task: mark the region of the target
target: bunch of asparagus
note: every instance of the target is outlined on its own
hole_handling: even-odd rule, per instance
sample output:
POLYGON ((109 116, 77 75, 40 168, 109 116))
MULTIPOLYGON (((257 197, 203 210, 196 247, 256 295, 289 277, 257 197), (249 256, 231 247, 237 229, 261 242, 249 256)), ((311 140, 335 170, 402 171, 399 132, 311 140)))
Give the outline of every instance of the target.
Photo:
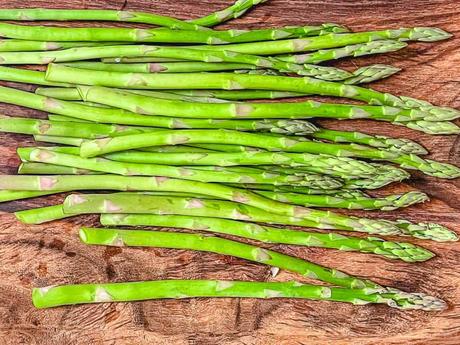
MULTIPOLYGON (((459 178, 459 167, 421 157, 429 152, 412 140, 322 128, 307 118, 366 119, 388 122, 434 135, 460 133, 453 121, 460 116, 459 110, 433 105, 423 100, 383 93, 358 85, 386 78, 400 71, 396 67, 384 65, 364 66, 352 72, 319 64, 331 60, 397 51, 407 46, 406 41, 432 42, 449 38, 450 34, 438 28, 407 28, 354 33, 337 24, 252 30, 216 30, 208 28, 240 16, 262 0, 238 0, 229 8, 189 22, 147 13, 103 10, 0 9, 0 19, 22 21, 59 20, 82 20, 132 22, 160 26, 152 29, 40 27, 1 23, 0 65, 30 64, 47 65, 46 72, 0 66, 0 80, 38 85, 34 93, 0 86, 0 101, 48 112, 48 120, 0 115, 0 131, 33 135, 37 142, 54 144, 17 148, 21 163, 17 174, 0 178, 0 202, 74 191, 99 190, 105 194, 69 194, 63 204, 16 212, 17 218, 24 223, 37 224, 89 213, 98 213, 103 226, 167 227, 230 235, 263 242, 325 248, 374 254, 411 263, 431 259, 435 253, 411 243, 390 241, 375 236, 396 235, 436 241, 457 241, 456 233, 439 224, 355 217, 325 209, 356 209, 389 211, 428 201, 427 194, 417 191, 375 198, 368 192, 411 177, 406 168, 441 178, 459 178), (353 104, 319 102, 315 100, 260 102, 249 101, 311 96, 331 96, 362 102, 353 104), (315 232, 278 228, 274 224, 321 229, 315 232), (366 233, 368 237, 347 235, 343 232, 366 233)), ((442 300, 420 293, 408 293, 268 249, 207 234, 134 230, 81 228, 80 239, 87 244, 113 246, 141 246, 198 250, 230 255, 292 272, 333 285, 326 287, 293 282, 189 281, 160 281, 112 284, 73 285, 33 289, 33 303, 39 308, 70 304, 169 298, 209 297, 302 298, 346 302, 356 304, 381 303, 404 309, 440 310, 446 305, 442 300)))

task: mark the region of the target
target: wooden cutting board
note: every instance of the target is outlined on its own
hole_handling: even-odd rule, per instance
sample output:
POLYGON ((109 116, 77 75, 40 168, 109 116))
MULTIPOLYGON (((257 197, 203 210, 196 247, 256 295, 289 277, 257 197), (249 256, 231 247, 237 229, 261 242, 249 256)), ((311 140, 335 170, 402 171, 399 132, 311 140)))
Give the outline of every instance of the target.
MULTIPOLYGON (((268 267, 220 255, 174 250, 89 247, 80 243, 77 236, 79 225, 98 225, 97 216, 88 216, 36 226, 21 225, 10 212, 61 202, 63 195, 0 204, 0 344, 213 344, 460 344, 460 244, 422 243, 438 255, 427 263, 409 264, 386 260, 370 255, 286 246, 268 246, 277 250, 409 291, 420 291, 444 298, 450 307, 441 313, 404 312, 383 306, 352 306, 338 303, 289 300, 220 299, 166 300, 121 304, 103 304, 39 310, 33 309, 30 296, 32 287, 68 283, 129 281, 174 278, 195 279, 286 280, 300 278, 282 271, 276 278, 271 278, 268 267)), ((354 30, 367 30, 391 27, 416 26, 438 26, 457 34, 460 30, 460 3, 454 0, 341 1, 287 0, 271 0, 243 18, 232 22, 232 28, 240 29, 333 22, 345 24, 354 30)), ((361 58, 337 63, 340 67, 353 68, 373 63, 388 63, 405 69, 399 75, 373 85, 376 89, 425 99, 440 105, 460 107, 460 41, 459 37, 435 44, 413 44, 403 51, 372 58, 361 58)), ((430 194, 432 202, 395 212, 365 214, 388 219, 404 218, 414 221, 438 222, 455 229, 460 224, 460 181, 444 181, 415 173, 410 181, 386 189, 381 193, 396 192, 417 188, 430 194)), ((0 7, 42 7, 120 9, 149 11, 184 18, 194 18, 226 6, 230 1, 193 1, 103 0, 91 1, 63 0, 55 2, 39 1, 0 0, 0 7)), ((371 121, 322 122, 330 127, 411 138, 425 145, 433 158, 460 165, 458 136, 428 136, 404 128, 371 121)), ((0 134, 0 174, 13 174, 18 164, 15 148, 34 144, 29 136, 0 134)), ((1 104, 1 113, 22 116, 44 116, 38 112, 1 104)), ((31 86, 5 84, 32 90, 31 86)))

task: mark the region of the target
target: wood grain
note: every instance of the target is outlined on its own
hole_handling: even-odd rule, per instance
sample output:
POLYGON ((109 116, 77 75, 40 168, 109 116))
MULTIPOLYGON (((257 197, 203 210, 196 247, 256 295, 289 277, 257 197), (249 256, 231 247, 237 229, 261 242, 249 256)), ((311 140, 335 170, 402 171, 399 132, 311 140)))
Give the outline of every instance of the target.
MULTIPOLYGON (((62 200, 63 195, 0 204, 0 344, 179 344, 265 344, 460 344, 460 244, 423 243, 439 256, 425 263, 408 264, 386 260, 369 255, 285 246, 271 246, 272 248, 357 275, 374 279, 380 283, 412 291, 421 291, 444 298, 449 304, 449 309, 441 313, 403 312, 382 306, 353 307, 346 304, 290 300, 278 301, 262 301, 250 299, 203 299, 80 306, 47 310, 34 310, 30 300, 31 287, 55 284, 89 282, 113 282, 173 278, 230 279, 272 280, 267 267, 223 256, 174 250, 88 247, 78 242, 77 233, 79 225, 98 225, 96 216, 88 216, 37 226, 20 225, 10 212, 31 207, 54 204, 62 200)), ((349 1, 345 0, 271 0, 246 16, 231 23, 233 28, 256 28, 271 25, 296 25, 308 23, 336 22, 345 24, 356 30, 419 25, 441 27, 458 35, 460 28, 460 4, 454 0, 349 1)), ((403 51, 382 56, 342 61, 336 65, 348 68, 379 62, 402 67, 404 71, 390 79, 374 84, 375 89, 426 99, 441 105, 460 107, 459 89, 460 81, 460 41, 459 37, 436 44, 413 44, 403 51)), ((372 213, 372 216, 390 219, 406 218, 415 221, 435 221, 456 229, 460 223, 460 180, 444 181, 417 174, 408 183, 387 188, 382 193, 418 188, 430 194, 432 202, 398 212, 372 213)), ((196 1, 101 0, 91 1, 63 0, 52 3, 42 0, 23 1, 15 0, 0 0, 0 7, 100 8, 142 10, 188 18, 196 17, 228 5, 230 1, 196 1)), ((460 165, 460 142, 457 136, 432 137, 403 128, 370 121, 323 121, 330 128, 358 129, 368 132, 412 138, 424 144, 436 159, 460 165)), ((15 153, 16 146, 33 145, 31 137, 0 133, 0 174, 14 173, 18 163, 15 153)), ((43 116, 39 112, 2 104, 1 113, 22 116, 43 116)), ((282 271, 275 280, 300 278, 282 271)), ((6 84, 29 89, 30 85, 6 84)))

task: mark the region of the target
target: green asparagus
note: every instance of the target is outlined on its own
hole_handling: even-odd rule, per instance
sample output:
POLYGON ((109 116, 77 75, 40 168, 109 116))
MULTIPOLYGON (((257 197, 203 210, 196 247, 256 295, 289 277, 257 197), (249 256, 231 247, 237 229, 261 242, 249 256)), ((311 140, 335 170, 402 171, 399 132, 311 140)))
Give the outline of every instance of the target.
POLYGON ((420 170, 426 174, 443 178, 455 178, 460 176, 460 168, 449 164, 423 159, 413 154, 402 155, 387 151, 354 144, 330 144, 307 141, 300 141, 289 138, 249 133, 224 130, 207 131, 203 130, 192 130, 170 131, 158 131, 154 136, 147 133, 111 138, 98 139, 82 143, 80 153, 81 157, 91 157, 114 152, 153 146, 202 143, 218 143, 238 145, 251 145, 257 147, 274 150, 283 150, 289 152, 302 152, 318 154, 327 154, 340 157, 347 156, 390 161, 398 164, 405 168, 420 170))
POLYGON ((328 233, 308 232, 296 230, 283 229, 239 221, 206 217, 200 217, 173 215, 166 217, 159 215, 148 215, 145 224, 139 223, 142 214, 139 218, 135 218, 133 223, 130 225, 129 217, 117 225, 148 226, 191 229, 230 235, 257 240, 267 243, 277 243, 306 246, 317 247, 376 254, 392 259, 399 259, 407 262, 426 261, 435 255, 423 248, 415 246, 409 243, 390 242, 377 238, 371 237, 365 238, 346 236, 333 233, 328 233))
POLYGON ((140 246, 179 249, 186 249, 204 251, 233 256, 298 273, 303 276, 332 284, 332 285, 341 286, 352 288, 380 288, 376 283, 346 274, 337 270, 324 267, 305 260, 283 254, 278 252, 239 242, 208 235, 204 236, 199 234, 188 234, 184 233, 152 231, 80 228, 80 238, 83 243, 96 245, 117 246, 140 246))
POLYGON ((90 159, 70 154, 63 153, 40 149, 33 149, 29 153, 27 161, 37 162, 60 165, 76 168, 128 176, 159 176, 177 178, 188 180, 206 182, 241 183, 262 183, 280 185, 286 184, 291 185, 304 185, 311 188, 324 189, 335 189, 339 188, 343 185, 338 181, 329 177, 316 175, 313 178, 296 175, 284 175, 267 172, 260 170, 260 173, 254 172, 244 172, 224 170, 203 170, 184 167, 178 167, 166 165, 145 164, 133 163, 119 162, 101 158, 94 158, 90 159))
MULTIPOLYGON (((349 231, 361 231, 354 228, 340 225, 327 226, 323 223, 294 217, 280 216, 273 217, 271 213, 251 206, 239 204, 234 202, 196 198, 179 198, 171 196, 167 197, 155 196, 111 194, 105 197, 101 196, 91 196, 92 202, 87 201, 86 205, 74 206, 72 210, 77 212, 93 213, 96 209, 100 213, 113 213, 117 212, 120 214, 101 214, 101 222, 104 226, 133 225, 137 222, 141 225, 149 225, 148 221, 150 214, 165 215, 165 214, 220 218, 273 224, 288 225, 324 229, 324 228, 349 231), (146 214, 139 214, 139 210, 130 204, 122 201, 141 201, 145 202, 150 199, 152 201, 149 206, 143 206, 146 214), (105 211, 104 199, 118 201, 117 206, 124 205, 120 211, 105 211)), ((398 228, 392 235, 410 236, 422 239, 428 239, 441 242, 458 240, 456 233, 438 224, 424 223, 417 224, 401 220, 391 223, 398 228)), ((376 231, 372 234, 387 235, 386 231, 376 231)))
POLYGON ((438 298, 419 293, 409 293, 387 288, 373 289, 366 288, 360 289, 351 289, 303 284, 296 282, 255 282, 208 280, 162 280, 158 281, 151 281, 120 283, 68 285, 33 288, 32 297, 33 303, 36 308, 48 308, 66 305, 92 303, 123 302, 173 298, 177 299, 203 297, 259 298, 263 299, 276 298, 292 298, 343 302, 361 305, 374 303, 385 304, 391 307, 402 309, 413 309, 431 311, 438 311, 446 308, 446 303, 438 298))
POLYGON ((215 26, 231 19, 240 17, 250 9, 258 4, 259 4, 264 2, 268 0, 237 0, 230 6, 222 10, 217 11, 210 14, 209 15, 192 20, 188 21, 194 24, 206 27, 210 27, 215 26))
POLYGON ((428 154, 428 151, 421 145, 409 139, 399 138, 394 138, 376 135, 369 135, 364 133, 358 132, 337 131, 328 129, 321 128, 310 135, 314 138, 326 140, 339 143, 341 142, 350 143, 355 143, 384 149, 399 153, 410 153, 423 155, 428 154))
POLYGON ((56 21, 82 20, 89 21, 108 21, 129 22, 150 24, 167 27, 172 29, 187 30, 196 30, 201 29, 199 24, 181 21, 175 18, 142 12, 107 10, 81 10, 59 9, 50 9, 37 8, 33 9, 0 9, 0 20, 10 20, 33 21, 49 20, 56 21))
POLYGON ((458 118, 460 112, 455 109, 444 107, 437 107, 427 102, 404 96, 400 97, 357 86, 347 85, 305 77, 301 78, 278 76, 267 76, 224 73, 215 73, 209 74, 199 73, 177 74, 148 74, 95 71, 86 74, 84 70, 55 64, 49 64, 46 76, 47 80, 61 82, 73 82, 85 85, 97 85, 123 88, 146 89, 225 89, 233 90, 238 89, 259 89, 296 92, 341 97, 359 100, 374 104, 382 104, 397 107, 416 109, 430 113, 434 121, 458 118))
POLYGON ((283 61, 301 64, 308 63, 315 64, 327 61, 334 60, 346 57, 356 57, 368 55, 379 54, 396 51, 407 47, 407 43, 396 40, 380 40, 376 41, 373 41, 331 49, 323 49, 305 54, 283 55, 277 55, 276 58, 283 61))
POLYGON ((191 119, 141 115, 118 109, 103 108, 87 106, 73 102, 64 101, 46 97, 23 91, 5 87, 0 87, 0 101, 2 102, 19 105, 56 114, 74 117, 80 119, 113 124, 120 124, 140 126, 147 126, 169 128, 209 128, 230 127, 227 129, 258 131, 256 130, 268 131, 272 131, 276 133, 303 134, 309 133, 316 128, 306 121, 280 120, 261 120, 257 121, 245 120, 231 120, 231 121, 208 119, 191 119))
MULTIPOLYGON (((315 117, 326 117, 344 119, 367 118, 385 121, 405 121, 421 119, 428 120, 435 120, 430 113, 414 109, 402 109, 385 106, 359 105, 328 103, 322 103, 314 101, 299 102, 257 103, 232 102, 224 103, 198 103, 192 107, 190 103, 178 100, 166 100, 104 87, 90 86, 92 87, 81 86, 77 87, 83 100, 102 104, 127 110, 136 113, 146 115, 157 115, 190 118, 237 119, 279 118, 300 119, 315 117)), ((452 119, 448 117, 446 121, 452 119)))
POLYGON ((334 33, 313 37, 294 39, 290 39, 268 42, 258 42, 234 44, 225 45, 225 48, 218 46, 196 46, 193 48, 210 50, 214 51, 221 50, 226 50, 246 54, 268 55, 287 54, 300 52, 313 51, 324 49, 344 47, 352 45, 367 43, 372 41, 389 40, 433 42, 450 38, 453 35, 439 28, 421 27, 405 28, 389 30, 349 33, 334 33))
POLYGON ((231 43, 266 41, 275 41, 290 38, 298 38, 308 36, 313 36, 322 33, 337 31, 336 27, 326 28, 322 26, 288 27, 270 29, 213 31, 215 30, 179 30, 162 28, 146 29, 113 27, 109 28, 90 27, 78 28, 42 26, 27 26, 5 23, 0 23, 0 29, 2 36, 10 39, 31 40, 50 42, 73 42, 82 41, 111 42, 115 41, 124 42, 174 43, 195 43, 216 45, 231 43))
MULTIPOLYGON (((290 72, 327 80, 342 80, 349 77, 349 73, 343 70, 337 68, 292 64, 280 60, 272 59, 254 55, 241 54, 227 51, 211 51, 169 46, 135 45, 118 45, 114 46, 80 47, 56 51, 36 52, 6 52, 0 53, 0 64, 48 64, 52 62, 64 62, 84 60, 116 56, 120 55, 127 56, 148 56, 174 58, 186 58, 187 60, 207 62, 224 62, 243 63, 284 72, 290 72)), ((113 73, 105 71, 97 71, 102 72, 113 73)), ((178 35, 173 32, 172 35, 178 35)))

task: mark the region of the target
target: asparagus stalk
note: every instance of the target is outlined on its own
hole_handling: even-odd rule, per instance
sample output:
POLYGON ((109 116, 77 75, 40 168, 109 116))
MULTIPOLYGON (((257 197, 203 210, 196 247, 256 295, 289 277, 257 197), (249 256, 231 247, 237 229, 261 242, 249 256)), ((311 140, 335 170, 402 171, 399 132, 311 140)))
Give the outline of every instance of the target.
POLYGON ((80 138, 93 139, 106 137, 119 136, 149 132, 150 133, 154 132, 155 128, 132 127, 113 125, 90 123, 82 123, 77 126, 72 122, 58 121, 51 121, 26 118, 13 117, 0 115, 0 131, 25 134, 31 134, 72 137, 80 138))
MULTIPOLYGON (((158 215, 149 215, 147 220, 148 224, 140 224, 134 219, 134 224, 120 224, 118 225, 148 226, 191 229, 230 235, 257 240, 267 243, 287 244, 316 247, 376 254, 392 259, 398 259, 408 262, 425 261, 433 257, 434 254, 423 248, 408 243, 390 242, 374 237, 365 238, 346 236, 333 233, 328 234, 276 228, 250 223, 238 221, 206 217, 197 217, 170 215, 166 217, 158 215)), ((129 223, 129 219, 122 221, 122 223, 129 223)))
MULTIPOLYGON (((231 187, 218 184, 212 184, 201 182, 160 177, 148 177, 107 175, 51 176, 26 176, 4 175, 0 181, 0 189, 36 191, 87 190, 104 190, 161 191, 184 192, 209 195, 228 200, 234 200, 279 214, 283 214, 303 218, 309 218, 327 225, 352 227, 358 231, 363 230, 364 232, 386 234, 399 233, 398 228, 389 222, 385 221, 348 217, 328 212, 295 206, 268 199, 246 190, 231 187)), ((69 203, 74 206, 76 200, 69 199, 69 203)), ((80 201, 87 199, 78 197, 80 201)), ((111 211, 116 213, 116 208, 111 211)))
MULTIPOLYGON (((84 70, 55 64, 49 64, 46 76, 48 81, 67 82, 71 81, 79 84, 107 86, 123 88, 148 89, 259 89, 296 92, 341 97, 364 101, 373 104, 382 104, 396 107, 418 109, 424 112, 429 112, 433 119, 441 119, 445 120, 457 118, 460 112, 454 109, 445 107, 437 107, 427 102, 404 96, 400 97, 357 86, 318 80, 310 78, 299 78, 280 76, 267 76, 223 73, 203 74, 192 73, 176 75, 148 74, 96 71, 85 74, 84 70)), ((412 121, 408 119, 404 121, 412 121)))
POLYGON ((216 50, 227 50, 245 54, 269 55, 286 54, 299 52, 314 51, 324 49, 344 47, 352 45, 367 43, 372 41, 387 40, 414 41, 431 42, 448 39, 453 35, 438 28, 420 27, 414 28, 405 28, 389 30, 349 33, 329 34, 318 36, 305 38, 280 40, 275 42, 257 42, 234 44, 225 45, 225 48, 217 46, 209 47, 196 46, 197 49, 216 50))
MULTIPOLYGON (((427 120, 435 120, 430 113, 413 109, 397 109, 386 106, 355 105, 330 103, 321 103, 314 101, 299 102, 257 103, 230 102, 226 103, 200 103, 190 108, 190 103, 177 100, 170 100, 153 98, 148 96, 109 88, 93 86, 91 87, 79 86, 78 89, 83 100, 102 104, 145 115, 157 115, 190 118, 237 119, 280 118, 301 119, 315 117, 326 117, 343 119, 368 118, 385 121, 398 121, 422 119, 427 120)), ((451 120, 448 116, 445 120, 451 120)))
MULTIPOLYGON (((328 49, 322 49, 304 54, 276 55, 276 59, 297 64, 316 64, 327 61, 339 59, 346 57, 357 57, 376 54, 381 54, 396 51, 407 47, 407 43, 397 40, 378 40, 357 44, 347 45, 343 47, 328 49)), ((103 62, 112 63, 116 62, 131 63, 165 62, 157 60, 162 58, 144 57, 139 57, 137 58, 111 58, 103 59, 103 62)))
MULTIPOLYGON (((336 157, 324 155, 301 154, 277 152, 265 152, 247 153, 243 152, 233 153, 222 153, 218 152, 204 153, 164 153, 136 151, 127 151, 110 154, 104 157, 109 159, 122 162, 150 164, 185 165, 201 165, 224 166, 247 165, 267 165, 271 164, 275 165, 280 164, 284 165, 301 166, 307 171, 330 175, 354 177, 360 177, 368 175, 374 176, 378 171, 377 168, 370 165, 368 163, 344 157, 336 157)), ((77 149, 73 154, 79 154, 77 149)), ((268 167, 267 170, 271 169, 273 167, 268 167)))
MULTIPOLYGON (((338 208, 353 209, 376 210, 388 211, 410 206, 414 204, 424 202, 428 200, 428 196, 420 192, 412 192, 387 196, 382 198, 372 198, 364 195, 360 192, 356 194, 354 190, 342 192, 326 189, 313 189, 308 187, 300 191, 311 193, 309 194, 299 193, 295 190, 290 192, 274 189, 265 191, 252 188, 252 191, 270 199, 282 202, 309 207, 338 208), (320 193, 334 193, 332 194, 322 194, 320 193), (310 194, 313 192, 317 194, 310 194)), ((62 175, 73 175, 100 174, 96 171, 43 163, 33 163, 27 162, 21 164, 18 170, 18 174, 34 175, 51 175, 55 174, 62 175)), ((35 192, 0 191, 0 202, 15 200, 43 195, 51 194, 53 193, 35 192)), ((182 195, 191 197, 196 196, 189 193, 182 195)), ((314 183, 321 184, 317 179, 314 183)), ((201 199, 207 196, 199 195, 201 199)), ((160 195, 172 195, 164 193, 160 195)))
POLYGON ((319 139, 326 140, 338 143, 355 143, 380 148, 399 153, 405 153, 422 154, 420 155, 428 154, 428 151, 421 145, 409 139, 401 138, 394 138, 376 135, 369 135, 364 133, 358 132, 337 131, 328 129, 321 128, 310 135, 313 137, 319 139))
MULTIPOLYGON (((236 91, 214 90, 165 90, 168 92, 160 92, 144 90, 136 90, 124 89, 124 91, 135 92, 143 92, 142 94, 158 98, 166 98, 167 94, 177 95, 181 100, 183 96, 190 101, 193 99, 230 100, 263 99, 273 99, 293 97, 301 97, 305 94, 298 93, 257 90, 242 90, 236 91), (164 97, 159 97, 161 95, 164 97)), ((44 88, 41 87, 36 89, 35 93, 40 95, 63 100, 81 100, 81 96, 76 88, 54 88, 50 87, 44 88)))
POLYGON ((265 299, 274 298, 290 298, 335 301, 361 305, 373 303, 386 304, 392 307, 403 309, 414 309, 430 311, 438 311, 446 308, 446 303, 440 299, 419 293, 408 293, 393 289, 386 289, 382 288, 378 290, 366 288, 362 289, 318 286, 293 282, 253 282, 210 280, 161 280, 159 281, 151 281, 120 283, 94 284, 65 285, 34 288, 32 294, 33 305, 37 308, 48 308, 66 305, 93 303, 139 301, 154 299, 210 297, 257 298, 265 299))
MULTIPOLYGON (((88 213, 90 205, 94 208, 90 212, 111 213, 121 213, 128 209, 129 214, 129 206, 125 210, 125 202, 128 200, 134 200, 145 201, 149 206, 150 210, 148 211, 141 205, 139 213, 156 213, 156 210, 162 210, 159 212, 168 212, 169 209, 163 203, 170 202, 186 206, 188 201, 192 201, 195 199, 169 199, 169 197, 162 197, 143 195, 132 195, 115 194, 111 195, 103 195, 99 196, 95 195, 75 196, 71 196, 67 198, 64 204, 64 208, 65 212, 74 213, 88 213), (115 206, 116 210, 111 211, 106 208, 109 205, 115 206), (151 202, 159 202, 156 206, 151 202)), ((374 221, 370 221, 367 219, 350 217, 336 214, 328 211, 324 211, 313 209, 309 209, 309 215, 299 216, 311 224, 323 224, 323 227, 329 228, 344 227, 348 228, 350 223, 363 223, 353 228, 358 231, 361 229, 365 232, 374 233, 399 233, 396 226, 386 227, 386 222, 374 221), (369 222, 369 226, 363 225, 369 222)), ((202 206, 199 201, 196 206, 188 205, 193 208, 208 208, 202 206)), ((277 202, 286 208, 293 206, 277 202)), ((281 214, 281 210, 276 213, 281 214)))
MULTIPOLYGON (((174 58, 183 58, 194 61, 211 62, 227 62, 251 64, 251 65, 278 70, 284 72, 288 71, 301 75, 305 75, 327 80, 342 80, 349 77, 349 73, 339 69, 330 67, 306 66, 289 63, 279 60, 262 57, 254 55, 241 54, 227 51, 211 51, 168 46, 126 45, 87 47, 72 48, 58 51, 36 52, 6 52, 0 53, 0 64, 48 64, 52 62, 66 62, 118 56, 119 55, 128 56, 148 56, 174 58)), ((178 33, 172 32, 174 36, 178 33)))
MULTIPOLYGON (((178 198, 173 196, 165 197, 158 196, 130 195, 111 194, 106 196, 91 196, 91 202, 87 200, 86 205, 70 207, 67 211, 90 213, 97 211, 101 214, 101 224, 105 226, 134 225, 149 225, 149 218, 151 214, 162 215, 177 215, 207 217, 219 218, 284 225, 288 225, 324 229, 326 225, 319 222, 280 215, 275 217, 269 212, 253 207, 232 202, 219 200, 209 200, 198 198, 178 198), (116 214, 110 214, 110 211, 106 211, 107 205, 103 204, 103 199, 118 201, 117 206, 123 205, 122 209, 116 214), (128 202, 120 202, 126 200, 131 202, 140 201, 145 202, 151 200, 150 209, 142 204, 141 209, 145 208, 145 214, 139 214, 142 210, 137 209, 128 202), (196 205, 197 207, 191 207, 187 205, 196 205)), ((458 240, 456 233, 438 224, 412 223, 402 220, 395 222, 390 222, 399 229, 392 235, 410 236, 422 239, 428 239, 441 242, 458 240)), ((350 227, 334 225, 335 230, 354 231, 363 231, 350 227)), ((385 235, 385 233, 377 231, 373 234, 385 235)))
POLYGON ((430 160, 425 160, 413 154, 401 155, 388 151, 352 144, 330 144, 307 141, 300 141, 290 138, 232 131, 181 130, 179 134, 175 131, 158 131, 155 136, 147 134, 138 134, 121 137, 98 139, 85 142, 81 145, 80 156, 85 157, 91 157, 114 152, 145 147, 178 144, 211 143, 220 143, 238 145, 251 145, 255 147, 283 150, 290 152, 304 152, 318 154, 327 154, 340 157, 345 156, 385 160, 399 164, 404 168, 417 169, 429 175, 444 178, 455 178, 460 176, 460 169, 447 163, 443 163, 430 160))
MULTIPOLYGON (((200 26, 209 27, 215 26, 231 19, 240 17, 250 9, 258 4, 265 2, 267 0, 237 0, 230 6, 222 10, 217 11, 210 14, 209 15, 192 20, 188 21, 200 26)), ((331 24, 332 26, 335 24, 331 24)))
POLYGON ((255 191, 256 193, 271 199, 287 203, 295 204, 307 207, 319 207, 355 209, 374 210, 391 211, 400 208, 406 207, 429 200, 428 196, 424 193, 418 192, 410 192, 403 194, 392 195, 381 198, 347 198, 334 195, 309 195, 293 193, 282 193, 267 191, 255 191))
MULTIPOLYGON (((142 90, 125 90, 125 91, 134 93, 136 94, 145 95, 157 98, 164 99, 180 100, 190 102, 217 103, 222 103, 227 102, 226 100, 213 97, 199 96, 194 97, 167 92, 163 92, 142 90)), ((80 94, 76 88, 37 88, 35 91, 36 94, 62 100, 78 101, 82 101, 80 94)), ((90 103, 84 103, 88 105, 90 103)))
POLYGON ((196 250, 210 252, 237 257, 251 261, 284 269, 311 278, 338 286, 342 286, 350 288, 361 288, 365 287, 374 288, 380 288, 374 282, 358 278, 333 269, 331 269, 318 265, 311 262, 252 245, 208 235, 204 236, 199 234, 188 234, 184 233, 152 231, 80 228, 80 238, 83 243, 94 245, 119 246, 134 246, 196 250))
POLYGON ((325 189, 335 189, 340 188, 342 184, 338 180, 325 176, 314 176, 284 175, 266 172, 261 170, 258 172, 248 172, 224 170, 205 170, 182 167, 177 167, 165 165, 144 164, 134 163, 118 162, 101 158, 86 159, 75 155, 40 149, 32 149, 27 157, 27 161, 37 162, 60 165, 76 168, 128 176, 159 176, 176 178, 180 178, 188 180, 206 182, 241 183, 255 183, 282 184, 305 185, 312 188, 325 189))
POLYGON ((186 22, 170 17, 142 12, 127 11, 107 10, 81 10, 59 9, 51 9, 36 8, 32 9, 4 9, 0 10, 0 20, 40 21, 46 20, 59 21, 81 20, 90 21, 107 21, 124 22, 143 23, 166 27, 173 29, 184 30, 195 30, 202 29, 199 24, 186 22))
POLYGON ((91 121, 106 123, 171 128, 210 128, 229 127, 228 129, 257 131, 262 130, 272 131, 276 133, 310 133, 314 128, 310 123, 303 121, 268 120, 253 121, 241 120, 234 120, 228 121, 209 119, 191 119, 141 115, 123 110, 88 106, 71 102, 54 99, 11 88, 4 87, 0 87, 0 101, 2 102, 24 106, 35 109, 91 121))
POLYGON ((347 198, 365 198, 370 197, 362 191, 358 190, 318 190, 314 189, 306 188, 302 186, 276 186, 265 184, 227 184, 227 185, 239 188, 244 188, 249 189, 256 193, 260 191, 268 191, 280 193, 291 193, 311 195, 317 195, 321 194, 326 195, 336 195, 340 197, 343 196, 347 198))
POLYGON ((112 64, 99 62, 71 62, 64 64, 73 67, 91 70, 108 71, 123 72, 146 73, 179 73, 202 72, 220 71, 245 69, 250 70, 259 68, 258 67, 250 64, 209 62, 185 61, 187 62, 174 62, 152 63, 140 63, 124 64, 116 63, 112 64))
POLYGON ((344 47, 329 49, 323 49, 309 53, 303 54, 277 55, 276 58, 283 61, 301 64, 309 63, 316 64, 327 61, 334 60, 346 57, 358 57, 367 55, 380 54, 396 51, 407 47, 407 43, 396 40, 379 40, 377 41, 373 41, 357 44, 344 46, 344 47))

